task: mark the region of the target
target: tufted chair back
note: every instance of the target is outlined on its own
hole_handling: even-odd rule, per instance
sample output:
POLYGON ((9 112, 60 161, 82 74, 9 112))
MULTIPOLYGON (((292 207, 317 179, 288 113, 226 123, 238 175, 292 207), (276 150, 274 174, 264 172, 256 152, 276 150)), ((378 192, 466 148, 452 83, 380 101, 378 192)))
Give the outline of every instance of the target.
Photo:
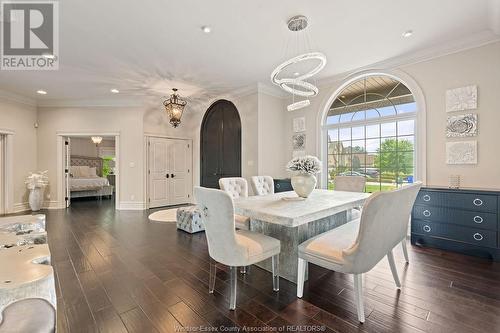
POLYGON ((242 197, 248 197, 248 185, 246 179, 239 177, 230 177, 226 178, 220 178, 219 183, 220 189, 224 191, 230 195, 234 199, 242 197))
POLYGON ((251 184, 254 194, 259 196, 264 195, 273 194, 274 192, 274 182, 272 177, 270 176, 252 176, 251 179, 251 184))
POLYGON ((234 216, 234 210, 233 201, 230 195, 224 191, 195 186, 194 189, 194 196, 196 201, 197 207, 201 213, 202 220, 205 227, 209 253, 211 258, 222 264, 230 266, 238 266, 242 259, 246 257, 248 251, 243 245, 238 243, 236 238, 234 216))

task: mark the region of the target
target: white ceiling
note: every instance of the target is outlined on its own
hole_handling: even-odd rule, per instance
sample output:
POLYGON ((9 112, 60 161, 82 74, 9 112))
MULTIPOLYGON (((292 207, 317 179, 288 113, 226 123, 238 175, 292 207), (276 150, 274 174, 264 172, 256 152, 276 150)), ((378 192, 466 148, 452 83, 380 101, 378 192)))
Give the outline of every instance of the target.
POLYGON ((211 1, 189 0, 176 1, 154 0, 124 0, 118 1, 72 0, 60 2, 60 69, 56 71, 0 71, 0 89, 35 98, 41 103, 45 100, 66 100, 123 99, 141 95, 160 97, 168 94, 173 86, 179 88, 182 95, 201 96, 214 95, 260 82, 269 83, 269 76, 274 67, 292 54, 286 51, 286 45, 294 33, 287 31, 286 20, 293 15, 302 14, 309 18, 308 34, 316 46, 314 50, 323 51, 329 62, 318 78, 323 78, 393 58, 479 35, 497 38, 499 17, 491 13, 499 13, 499 0, 380 0, 374 1, 308 0, 215 0, 211 1), (212 26, 212 33, 204 34, 199 28, 204 25, 212 26), (410 28, 415 34, 410 38, 403 38, 401 34, 410 28), (110 95, 110 88, 117 88, 122 92, 118 95, 110 95), (49 93, 44 96, 36 95, 37 89, 44 89, 49 93))

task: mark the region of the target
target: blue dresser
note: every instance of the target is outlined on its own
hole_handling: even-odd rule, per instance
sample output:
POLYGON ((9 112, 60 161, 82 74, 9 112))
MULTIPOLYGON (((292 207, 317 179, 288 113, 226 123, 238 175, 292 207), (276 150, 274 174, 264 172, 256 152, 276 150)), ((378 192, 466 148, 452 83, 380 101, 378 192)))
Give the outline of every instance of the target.
POLYGON ((288 191, 292 191, 293 189, 291 185, 291 179, 287 178, 285 179, 274 179, 274 187, 275 193, 288 191))
POLYGON ((423 187, 418 194, 412 213, 411 228, 411 242, 415 245, 428 246, 475 256, 490 258, 500 262, 500 191, 467 189, 453 189, 434 187, 423 187))

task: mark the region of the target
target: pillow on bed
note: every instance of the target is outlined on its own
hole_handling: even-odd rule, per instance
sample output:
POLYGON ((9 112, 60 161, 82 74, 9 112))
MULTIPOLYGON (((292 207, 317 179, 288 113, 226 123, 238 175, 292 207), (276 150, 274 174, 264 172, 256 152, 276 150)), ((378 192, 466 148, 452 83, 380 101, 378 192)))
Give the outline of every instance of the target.
POLYGON ((97 171, 96 167, 89 167, 88 172, 88 177, 91 178, 98 178, 97 171))
POLYGON ((89 178, 89 167, 87 166, 71 166, 70 168, 70 172, 73 176, 75 178, 89 178))

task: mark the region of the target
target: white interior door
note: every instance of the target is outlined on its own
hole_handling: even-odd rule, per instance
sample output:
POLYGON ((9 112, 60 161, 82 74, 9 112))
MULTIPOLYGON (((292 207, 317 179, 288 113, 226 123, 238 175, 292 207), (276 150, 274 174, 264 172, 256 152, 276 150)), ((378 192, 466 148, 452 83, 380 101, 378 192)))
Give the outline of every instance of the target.
POLYGON ((192 158, 190 141, 186 140, 171 139, 169 143, 169 168, 170 176, 169 189, 171 200, 171 204, 180 204, 189 202, 190 200, 192 186, 191 182, 192 178, 191 163, 192 158))
POLYGON ((150 208, 165 206, 170 204, 169 189, 168 190, 170 176, 168 169, 168 147, 169 143, 166 139, 160 138, 150 138, 148 143, 149 149, 149 205, 150 208))
POLYGON ((148 158, 149 164, 148 176, 149 174, 149 206, 150 208, 187 203, 191 201, 192 189, 192 148, 190 140, 159 138, 152 137, 149 140, 148 158))
POLYGON ((71 156, 70 143, 70 139, 69 137, 65 137, 63 138, 64 150, 63 148, 64 156, 64 168, 65 190, 65 203, 67 209, 70 206, 71 202, 70 181, 70 176, 71 156))

